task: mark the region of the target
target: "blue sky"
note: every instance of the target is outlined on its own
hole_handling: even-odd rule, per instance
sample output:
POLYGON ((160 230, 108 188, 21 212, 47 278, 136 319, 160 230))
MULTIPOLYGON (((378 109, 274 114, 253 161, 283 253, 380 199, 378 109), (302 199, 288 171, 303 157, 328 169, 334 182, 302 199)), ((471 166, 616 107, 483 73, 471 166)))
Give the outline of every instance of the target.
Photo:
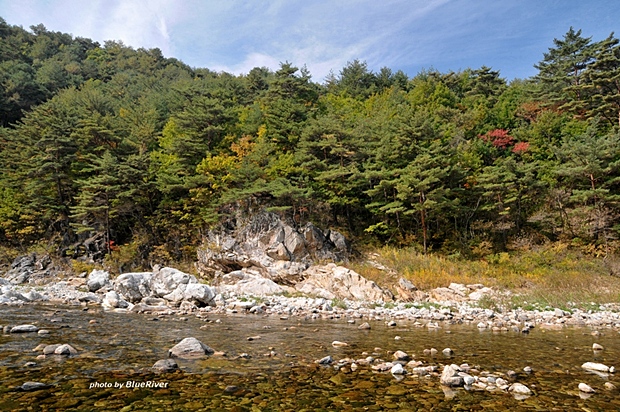
POLYGON ((65 32, 99 41, 119 40, 135 48, 160 48, 166 57, 175 57, 191 66, 244 74, 258 65, 277 69, 280 62, 288 61, 298 66, 307 65, 315 81, 322 82, 331 70, 337 74, 350 60, 365 60, 371 70, 376 71, 385 66, 413 76, 421 70, 433 68, 443 72, 490 66, 508 80, 529 77, 537 73, 533 67, 553 43, 553 38, 561 38, 571 26, 596 40, 604 39, 620 25, 620 1, 612 0, 289 0, 0 0, 0 16, 10 24, 28 27, 41 23, 49 30, 65 32))

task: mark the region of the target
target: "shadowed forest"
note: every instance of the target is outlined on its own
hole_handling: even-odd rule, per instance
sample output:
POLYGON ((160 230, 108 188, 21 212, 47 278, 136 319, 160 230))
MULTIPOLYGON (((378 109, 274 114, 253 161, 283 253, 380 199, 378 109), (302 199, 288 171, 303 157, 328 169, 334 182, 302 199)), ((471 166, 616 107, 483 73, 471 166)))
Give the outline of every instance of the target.
POLYGON ((617 253, 620 224, 620 46, 617 38, 593 39, 572 28, 540 53, 536 77, 507 81, 489 66, 445 73, 429 69, 413 76, 385 67, 374 73, 365 62, 356 60, 324 79, 313 79, 307 69, 284 61, 276 72, 259 66, 243 76, 191 67, 176 59, 164 57, 159 49, 134 49, 116 41, 98 42, 34 26, 27 30, 0 20, 0 242, 5 248, 24 250, 42 242, 73 258, 90 252, 87 245, 96 244, 100 260, 112 250, 138 265, 192 259, 205 231, 240 210, 272 210, 301 225, 308 221, 340 230, 359 244, 396 246, 473 258, 560 241, 597 257, 617 253))

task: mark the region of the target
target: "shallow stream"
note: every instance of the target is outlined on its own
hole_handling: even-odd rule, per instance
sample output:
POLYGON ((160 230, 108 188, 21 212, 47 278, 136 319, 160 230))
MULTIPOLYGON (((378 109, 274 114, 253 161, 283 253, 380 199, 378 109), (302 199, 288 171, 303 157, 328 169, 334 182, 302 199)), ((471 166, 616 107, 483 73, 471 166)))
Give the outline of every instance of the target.
POLYGON ((281 319, 276 316, 211 314, 203 318, 104 312, 99 308, 35 306, 0 307, 0 325, 34 324, 51 334, 0 334, 0 411, 85 411, 89 410, 132 411, 202 410, 215 411, 270 411, 405 410, 410 411, 509 410, 558 411, 581 410, 599 411, 620 410, 620 393, 603 388, 607 380, 620 387, 620 374, 598 375, 586 372, 580 366, 586 361, 598 362, 619 367, 620 344, 618 330, 602 329, 597 337, 590 328, 566 328, 551 331, 536 327, 529 333, 479 331, 475 325, 440 324, 440 329, 421 328, 412 322, 398 321, 397 327, 388 327, 384 321, 371 321, 372 330, 358 330, 361 319, 352 324, 343 318, 314 320, 295 317, 281 319), (390 361, 395 350, 401 350, 430 365, 459 364, 467 363, 480 371, 503 376, 510 370, 518 372, 514 380, 529 387, 535 395, 519 401, 507 393, 458 389, 451 391, 442 387, 437 376, 425 377, 409 374, 400 380, 388 373, 375 373, 368 367, 351 370, 317 365, 314 361, 330 354, 336 361, 347 357, 358 359, 371 355, 390 361), (169 349, 182 339, 193 336, 214 349, 227 353, 199 360, 177 360, 182 372, 155 375, 149 369, 157 360, 166 358, 169 349), (33 349, 40 344, 68 343, 78 350, 78 356, 67 358, 55 356, 39 359, 33 349), (23 392, 17 389, 28 380, 51 385, 41 390, 23 392), (576 386, 583 381, 597 391, 590 397, 580 394, 576 386), (424 355, 423 350, 431 347, 440 350, 437 356, 424 355), (455 352, 451 358, 444 357, 441 350, 448 347, 455 352), (335 348, 330 344, 335 340, 346 342, 346 347, 335 348), (602 345, 605 350, 593 352, 593 342, 602 345), (522 371, 527 365, 534 370, 529 374, 522 371), (245 352, 250 358, 238 357, 245 352))

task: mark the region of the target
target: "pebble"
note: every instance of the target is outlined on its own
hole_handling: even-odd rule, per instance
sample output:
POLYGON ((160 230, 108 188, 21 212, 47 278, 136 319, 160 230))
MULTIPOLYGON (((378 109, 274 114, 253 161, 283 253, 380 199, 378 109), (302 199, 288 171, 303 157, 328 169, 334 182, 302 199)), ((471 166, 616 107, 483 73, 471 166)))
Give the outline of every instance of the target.
POLYGON ((579 383, 578 387, 579 391, 586 393, 594 393, 595 391, 593 388, 588 385, 584 383, 579 383))
POLYGON ((330 355, 327 356, 316 361, 316 363, 323 365, 329 365, 333 363, 333 359, 330 355))
POLYGON ((533 369, 529 366, 527 366, 523 368, 523 371, 527 373, 528 373, 528 374, 533 372, 533 369))
POLYGON ((605 349, 603 347, 603 346, 597 343, 594 343, 592 347, 593 350, 597 351, 605 349))
POLYGON ((45 329, 41 329, 36 332, 40 335, 46 335, 50 334, 50 331, 45 329))
POLYGON ((394 352, 393 356, 395 360, 404 361, 408 361, 410 358, 410 356, 406 353, 404 351, 396 350, 398 351, 394 352))
POLYGON ((360 330, 369 330, 371 329, 371 325, 367 322, 365 322, 358 326, 359 331, 360 330))
POLYGON ((605 382, 604 385, 605 389, 612 391, 613 391, 617 390, 617 388, 613 383, 609 382, 605 382))
POLYGON ((345 347, 349 345, 345 342, 337 341, 333 341, 332 344, 333 347, 345 347))

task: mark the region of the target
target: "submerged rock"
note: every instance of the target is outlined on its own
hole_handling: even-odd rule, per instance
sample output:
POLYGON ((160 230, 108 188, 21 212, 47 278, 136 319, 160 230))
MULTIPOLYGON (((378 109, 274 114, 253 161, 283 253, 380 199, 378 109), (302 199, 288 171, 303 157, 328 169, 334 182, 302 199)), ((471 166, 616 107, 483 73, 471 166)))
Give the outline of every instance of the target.
POLYGON ((168 373, 177 371, 179 368, 178 364, 172 359, 162 359, 164 360, 159 360, 154 364, 152 368, 154 372, 161 373, 168 373))
POLYGON ((588 385, 584 383, 579 383, 578 387, 579 391, 586 393, 595 393, 595 390, 591 387, 588 385))

